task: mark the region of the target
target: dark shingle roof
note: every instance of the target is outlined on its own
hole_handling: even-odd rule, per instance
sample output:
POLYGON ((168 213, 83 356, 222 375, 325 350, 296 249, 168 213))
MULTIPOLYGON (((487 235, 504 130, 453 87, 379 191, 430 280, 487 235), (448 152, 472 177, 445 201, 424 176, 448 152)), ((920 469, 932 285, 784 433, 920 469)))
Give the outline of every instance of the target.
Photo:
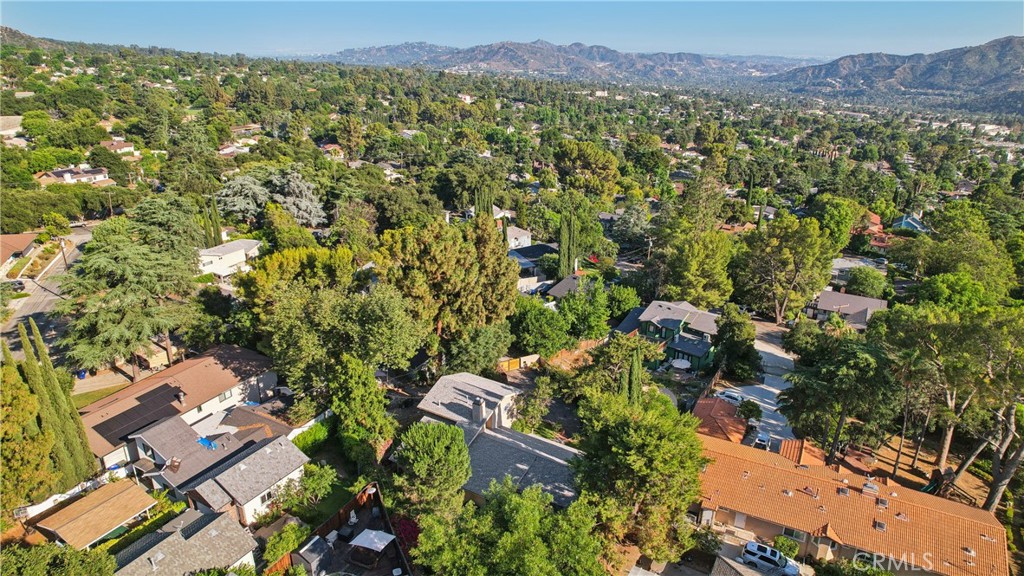
MULTIPOLYGON (((268 490, 310 460, 293 443, 282 436, 259 442, 238 453, 182 487, 183 492, 194 489, 206 498, 207 496, 225 504, 223 494, 241 504, 247 503, 268 490)), ((216 503, 207 501, 212 505, 216 503)))
POLYGON ((500 481, 508 474, 519 487, 523 488, 539 483, 544 491, 552 495, 557 506, 568 506, 577 496, 573 480, 573 474, 568 462, 580 454, 577 450, 545 439, 503 428, 483 430, 469 446, 472 474, 464 488, 477 494, 485 494, 492 480, 500 481))
POLYGON ((230 566, 242 559, 256 548, 256 541, 229 514, 203 514, 193 510, 188 510, 170 521, 157 531, 144 537, 116 555, 115 559, 118 567, 117 576, 178 576, 209 568, 230 566))

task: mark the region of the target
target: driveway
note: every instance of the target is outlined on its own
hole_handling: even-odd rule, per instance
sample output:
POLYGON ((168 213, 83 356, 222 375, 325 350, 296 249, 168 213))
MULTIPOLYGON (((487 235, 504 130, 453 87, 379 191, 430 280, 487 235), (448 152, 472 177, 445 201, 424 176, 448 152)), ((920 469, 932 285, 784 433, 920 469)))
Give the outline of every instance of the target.
MULTIPOLYGON (((757 330, 755 346, 761 356, 763 368, 762 384, 739 387, 738 392, 759 404, 763 412, 759 430, 770 434, 773 439, 778 440, 795 438, 793 432, 784 416, 777 412, 777 397, 779 393, 789 388, 791 384, 782 377, 794 370, 793 358, 782 347, 781 337, 785 330, 770 322, 766 322, 755 319, 754 323, 757 330)), ((774 444, 771 448, 778 448, 774 444)))

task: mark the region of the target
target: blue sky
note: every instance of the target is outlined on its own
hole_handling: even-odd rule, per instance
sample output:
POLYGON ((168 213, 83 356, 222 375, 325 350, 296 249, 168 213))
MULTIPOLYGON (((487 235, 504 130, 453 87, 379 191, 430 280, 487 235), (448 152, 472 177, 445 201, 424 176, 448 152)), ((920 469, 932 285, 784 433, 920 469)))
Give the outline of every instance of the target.
POLYGON ((916 53, 980 44, 1006 35, 1024 35, 1024 2, 886 1, 844 2, 840 1, 596 2, 283 2, 152 2, 65 2, 4 0, 0 6, 0 22, 32 35, 60 39, 257 55, 325 53, 342 49, 418 41, 462 47, 505 40, 598 43, 621 51, 653 51, 829 57, 862 52, 916 53))

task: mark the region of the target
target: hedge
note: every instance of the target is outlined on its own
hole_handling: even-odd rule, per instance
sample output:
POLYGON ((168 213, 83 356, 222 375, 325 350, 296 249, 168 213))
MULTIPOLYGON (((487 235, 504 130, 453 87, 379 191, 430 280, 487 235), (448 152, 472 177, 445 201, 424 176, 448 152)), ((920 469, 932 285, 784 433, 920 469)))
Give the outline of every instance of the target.
POLYGON ((337 423, 337 416, 331 416, 319 422, 314 424, 307 430, 303 432, 294 438, 293 443, 305 454, 310 457, 319 452, 327 441, 333 436, 337 423))

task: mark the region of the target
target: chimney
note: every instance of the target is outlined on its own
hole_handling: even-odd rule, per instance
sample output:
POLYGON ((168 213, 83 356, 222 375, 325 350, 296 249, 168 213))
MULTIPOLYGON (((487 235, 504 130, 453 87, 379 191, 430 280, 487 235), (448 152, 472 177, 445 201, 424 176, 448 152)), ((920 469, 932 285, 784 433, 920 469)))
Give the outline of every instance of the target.
POLYGON ((483 422, 485 417, 484 403, 481 397, 476 397, 473 402, 472 409, 472 418, 474 422, 483 422))
POLYGON ((175 396, 179 403, 183 406, 187 403, 185 403, 185 398, 186 394, 182 391, 178 390, 175 394, 175 396))

